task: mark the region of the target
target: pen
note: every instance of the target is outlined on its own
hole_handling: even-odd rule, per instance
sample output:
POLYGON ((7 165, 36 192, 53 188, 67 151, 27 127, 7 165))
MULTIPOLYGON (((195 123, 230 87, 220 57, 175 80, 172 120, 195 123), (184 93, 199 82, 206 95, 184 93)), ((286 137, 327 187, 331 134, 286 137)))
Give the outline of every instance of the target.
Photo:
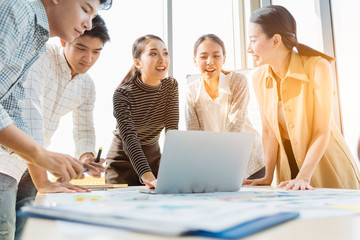
POLYGON ((100 160, 101 155, 102 151, 102 147, 100 147, 96 158, 95 163, 98 163, 100 160))
MULTIPOLYGON (((98 163, 100 160, 101 155, 102 151, 102 147, 100 147, 96 158, 95 163, 98 163)), ((82 172, 85 173, 91 170, 87 169, 82 172)))

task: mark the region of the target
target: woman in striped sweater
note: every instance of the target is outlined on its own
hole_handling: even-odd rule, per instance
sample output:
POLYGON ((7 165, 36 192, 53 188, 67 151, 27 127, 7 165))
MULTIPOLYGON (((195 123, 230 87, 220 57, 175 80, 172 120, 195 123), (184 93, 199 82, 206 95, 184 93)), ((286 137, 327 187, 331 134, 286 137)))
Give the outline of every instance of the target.
POLYGON ((161 130, 178 129, 179 114, 178 85, 177 81, 171 77, 166 77, 168 68, 170 63, 167 50, 165 44, 159 37, 152 35, 147 35, 139 38, 133 44, 132 51, 134 64, 119 86, 115 91, 113 98, 114 115, 117 121, 116 129, 114 132, 114 138, 106 159, 107 165, 107 169, 105 175, 106 183, 125 183, 129 185, 140 185, 144 183, 150 188, 154 188, 156 184, 156 178, 159 166, 161 154, 158 142, 161 130))
POLYGON ((186 122, 188 130, 194 130, 224 132, 243 132, 247 131, 254 132, 256 136, 245 177, 250 179, 263 177, 265 172, 264 165, 263 150, 260 136, 252 126, 247 115, 247 107, 249 100, 249 91, 247 81, 243 75, 239 73, 222 71, 222 67, 226 58, 226 53, 223 41, 217 36, 213 34, 208 34, 200 37, 196 42, 194 48, 194 62, 201 73, 201 77, 196 81, 189 85, 186 100, 186 122))

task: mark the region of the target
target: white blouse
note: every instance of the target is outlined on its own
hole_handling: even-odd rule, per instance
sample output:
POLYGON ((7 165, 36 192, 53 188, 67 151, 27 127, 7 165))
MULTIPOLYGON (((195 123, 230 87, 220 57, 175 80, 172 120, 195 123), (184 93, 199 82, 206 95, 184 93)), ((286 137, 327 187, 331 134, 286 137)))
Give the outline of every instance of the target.
POLYGON ((249 121, 247 108, 250 96, 247 81, 243 75, 239 73, 232 72, 226 75, 221 74, 219 80, 219 96, 213 100, 208 94, 205 89, 204 81, 200 78, 189 85, 187 89, 185 111, 187 129, 190 130, 231 132, 254 132, 256 136, 246 173, 246 178, 264 167, 264 162, 263 149, 260 136, 249 121))
POLYGON ((231 93, 229 86, 229 79, 221 72, 219 80, 219 90, 218 88, 219 93, 217 98, 213 100, 207 92, 205 88, 205 84, 203 80, 201 80, 201 85, 199 93, 199 102, 201 106, 205 111, 203 112, 204 118, 204 130, 207 131, 223 132, 227 130, 226 129, 227 116, 229 112, 229 105, 228 100, 231 93))

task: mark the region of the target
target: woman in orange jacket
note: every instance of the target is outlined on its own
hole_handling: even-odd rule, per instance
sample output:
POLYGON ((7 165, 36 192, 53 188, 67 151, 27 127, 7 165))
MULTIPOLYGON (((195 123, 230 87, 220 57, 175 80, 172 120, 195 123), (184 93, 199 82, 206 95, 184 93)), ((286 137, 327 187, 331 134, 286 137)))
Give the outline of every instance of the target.
POLYGON ((298 43, 296 32, 296 23, 293 17, 284 7, 273 5, 256 10, 251 16, 249 30, 250 43, 248 49, 258 65, 262 65, 254 75, 254 86, 261 113, 263 130, 263 144, 264 148, 266 172, 264 177, 256 180, 245 180, 243 184, 258 185, 271 185, 275 168, 277 169, 277 180, 284 189, 302 190, 311 189, 315 187, 360 189, 360 174, 354 159, 333 119, 334 92, 332 72, 330 62, 332 58, 305 45, 298 43), (296 46, 297 52, 293 50, 296 46))

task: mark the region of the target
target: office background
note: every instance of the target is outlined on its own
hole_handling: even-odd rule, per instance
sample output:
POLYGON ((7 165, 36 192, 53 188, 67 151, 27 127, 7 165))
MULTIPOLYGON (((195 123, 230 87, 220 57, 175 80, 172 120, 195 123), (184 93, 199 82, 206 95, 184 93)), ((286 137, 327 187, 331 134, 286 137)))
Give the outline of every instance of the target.
MULTIPOLYGON (((180 129, 185 130, 184 109, 186 82, 186 75, 198 73, 193 63, 193 46, 197 38, 203 34, 214 33, 224 40, 227 52, 227 57, 224 69, 229 70, 249 68, 253 68, 254 64, 251 55, 246 52, 248 43, 247 30, 249 18, 252 11, 262 6, 273 4, 284 6, 293 14, 297 22, 298 41, 337 58, 333 66, 336 90, 334 115, 354 156, 357 157, 357 144, 360 134, 360 78, 358 72, 360 49, 358 42, 360 38, 360 18, 356 18, 360 4, 358 0, 341 1, 337 0, 195 0, 123 0, 114 2, 111 11, 100 11, 107 24, 112 41, 106 45, 98 61, 89 72, 95 83, 97 95, 94 113, 95 126, 97 138, 97 147, 103 146, 105 154, 109 148, 113 136, 112 131, 115 127, 115 120, 112 113, 112 100, 113 92, 132 65, 131 46, 137 37, 150 33, 162 37, 167 44, 171 58, 171 68, 168 75, 173 75, 179 82, 180 100, 180 129)), ((74 155, 74 146, 72 138, 72 116, 70 114, 63 118, 50 146, 51 150, 74 155)), ((261 129, 259 118, 255 113, 249 112, 256 128, 261 129)), ((256 105, 255 98, 251 104, 256 105)), ((53 43, 59 40, 53 39, 53 43)))

